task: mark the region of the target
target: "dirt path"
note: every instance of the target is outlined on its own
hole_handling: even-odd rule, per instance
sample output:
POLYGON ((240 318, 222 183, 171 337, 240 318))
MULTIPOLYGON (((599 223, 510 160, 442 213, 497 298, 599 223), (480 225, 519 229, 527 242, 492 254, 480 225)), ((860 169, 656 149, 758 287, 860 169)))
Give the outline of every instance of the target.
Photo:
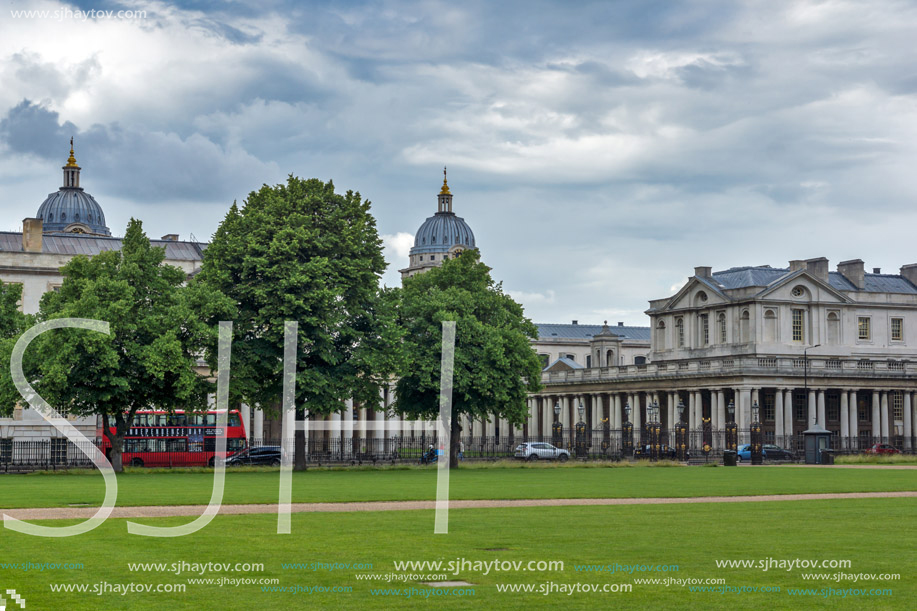
MULTIPOLYGON (((917 498, 917 491, 881 492, 806 494, 672 498, 640 498, 532 499, 510 500, 454 500, 449 503, 451 509, 500 508, 547 506, 585 506, 726 503, 844 499, 895 498, 917 498)), ((392 501, 386 502, 315 503, 293 503, 290 510, 294 513, 327 512, 430 510, 435 509, 435 501, 392 501)), ((26 508, 0 510, 4 516, 25 520, 72 519, 87 519, 95 514, 97 508, 26 508)), ((120 518, 144 518, 200 515, 206 507, 201 505, 172 506, 115 507, 111 517, 120 518)), ((220 509, 220 514, 268 514, 277 512, 277 505, 251 504, 247 505, 223 505, 220 509)))

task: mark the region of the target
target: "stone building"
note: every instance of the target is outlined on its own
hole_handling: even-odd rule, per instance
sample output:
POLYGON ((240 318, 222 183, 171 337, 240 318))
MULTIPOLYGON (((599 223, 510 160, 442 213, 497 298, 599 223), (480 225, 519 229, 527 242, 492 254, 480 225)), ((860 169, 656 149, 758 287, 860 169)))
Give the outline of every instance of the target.
POLYGON ((608 365, 594 356, 590 367, 550 368, 543 374, 545 389, 531 399, 532 417, 528 426, 538 434, 549 435, 555 403, 561 405, 565 428, 572 426, 573 408, 582 402, 591 418, 609 418, 612 428, 621 429, 623 405, 631 407, 635 431, 646 421, 648 404, 659 405, 662 429, 670 432, 678 420, 677 405, 685 404, 684 420, 694 432, 709 426, 714 447, 720 445, 730 403, 734 408, 741 441, 746 440, 754 405, 758 406, 766 442, 789 447, 799 443, 799 434, 817 423, 834 433, 838 448, 861 449, 874 443, 893 441, 905 447, 913 446, 917 382, 917 265, 904 265, 897 274, 868 273, 862 260, 844 261, 832 272, 826 258, 790 262, 788 268, 739 267, 713 273, 710 267, 697 267, 688 282, 672 297, 650 301, 651 346, 646 363, 608 365))
MULTIPOLYGON (((80 168, 76 161, 71 140, 70 156, 63 168, 63 184, 57 191, 50 194, 39 207, 35 216, 23 219, 22 232, 0 232, 0 282, 22 285, 20 309, 26 313, 37 313, 42 295, 61 286, 63 278, 59 269, 77 255, 92 256, 101 252, 121 249, 121 239, 111 235, 103 210, 96 200, 81 187, 80 168)), ((0 418, 0 439, 19 441, 37 439, 58 438, 60 434, 31 409, 17 408, 12 417, 0 418)), ((165 249, 166 263, 180 268, 189 276, 200 268, 206 244, 179 240, 177 235, 171 234, 150 242, 155 246, 165 249)), ((80 418, 70 420, 88 438, 95 439, 97 430, 95 418, 80 418)))

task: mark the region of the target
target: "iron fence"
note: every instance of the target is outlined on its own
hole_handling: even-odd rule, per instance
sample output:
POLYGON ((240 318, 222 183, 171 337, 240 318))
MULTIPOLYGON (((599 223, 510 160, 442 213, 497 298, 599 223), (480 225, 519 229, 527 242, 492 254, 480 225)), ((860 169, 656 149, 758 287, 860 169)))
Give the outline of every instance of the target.
MULTIPOLYGON (((647 430, 633 429, 632 446, 626 444, 626 433, 619 429, 587 429, 581 432, 564 429, 546 436, 462 436, 461 441, 462 459, 471 461, 513 459, 518 445, 525 443, 544 443, 569 451, 571 460, 613 460, 632 459, 634 454, 648 454, 649 435, 647 430)), ((371 438, 345 437, 332 433, 305 440, 305 458, 308 466, 418 463, 431 445, 438 447, 440 442, 435 435, 394 436, 371 438)), ((0 472, 93 467, 82 445, 64 439, 50 439, 26 441, 0 439, 0 472)), ((828 449, 840 454, 865 452, 877 444, 889 446, 902 453, 916 454, 917 438, 904 436, 876 437, 871 436, 843 437, 832 435, 828 449)), ((213 465, 212 454, 196 454, 188 452, 144 452, 123 455, 125 465, 174 468, 213 465)), ((686 433, 685 442, 691 461, 720 460, 726 444, 726 432, 722 430, 693 430, 686 433)), ((245 452, 251 459, 229 461, 238 464, 278 464, 281 444, 279 439, 251 439, 245 452)), ((804 435, 765 436, 764 443, 788 450, 793 460, 804 460, 804 435)), ((662 429, 658 435, 662 458, 676 451, 675 431, 662 429)), ((738 430, 738 446, 750 443, 750 429, 738 430)), ((295 448, 292 438, 288 447, 295 448)))

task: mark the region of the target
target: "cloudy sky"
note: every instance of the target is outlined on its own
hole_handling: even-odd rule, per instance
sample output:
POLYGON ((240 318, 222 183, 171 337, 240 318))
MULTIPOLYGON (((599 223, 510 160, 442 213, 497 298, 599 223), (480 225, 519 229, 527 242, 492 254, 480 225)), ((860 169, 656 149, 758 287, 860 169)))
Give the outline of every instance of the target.
POLYGON ((293 175, 332 179, 339 190, 355 189, 372 202, 390 265, 384 281, 396 285, 417 227, 434 211, 444 165, 448 165, 455 211, 467 220, 493 273, 537 321, 646 324, 647 300, 672 295, 697 266, 787 265, 787 260, 826 256, 832 263, 858 257, 888 273, 916 260, 917 184, 917 3, 904 1, 619 1, 311 2, 272 0, 153 2, 5 0, 0 22, 0 230, 16 230, 60 184, 70 136, 75 138, 83 185, 102 205, 113 233, 122 234, 131 215, 142 219, 151 236, 174 233, 207 241, 234 199, 243 202, 250 191, 293 175), (145 17, 88 18, 74 10, 146 11, 145 17))

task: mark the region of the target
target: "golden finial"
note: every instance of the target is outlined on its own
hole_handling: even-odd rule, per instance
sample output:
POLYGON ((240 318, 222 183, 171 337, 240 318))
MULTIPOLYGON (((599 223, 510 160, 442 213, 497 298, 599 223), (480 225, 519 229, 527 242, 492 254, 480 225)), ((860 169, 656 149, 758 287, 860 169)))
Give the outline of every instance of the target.
POLYGON ((447 175, 446 168, 444 165, 444 180, 442 188, 440 192, 440 195, 451 195, 447 182, 447 175))
POLYGON ((73 139, 71 136, 70 143, 70 155, 67 162, 67 167, 78 167, 74 154, 73 143, 73 139))

